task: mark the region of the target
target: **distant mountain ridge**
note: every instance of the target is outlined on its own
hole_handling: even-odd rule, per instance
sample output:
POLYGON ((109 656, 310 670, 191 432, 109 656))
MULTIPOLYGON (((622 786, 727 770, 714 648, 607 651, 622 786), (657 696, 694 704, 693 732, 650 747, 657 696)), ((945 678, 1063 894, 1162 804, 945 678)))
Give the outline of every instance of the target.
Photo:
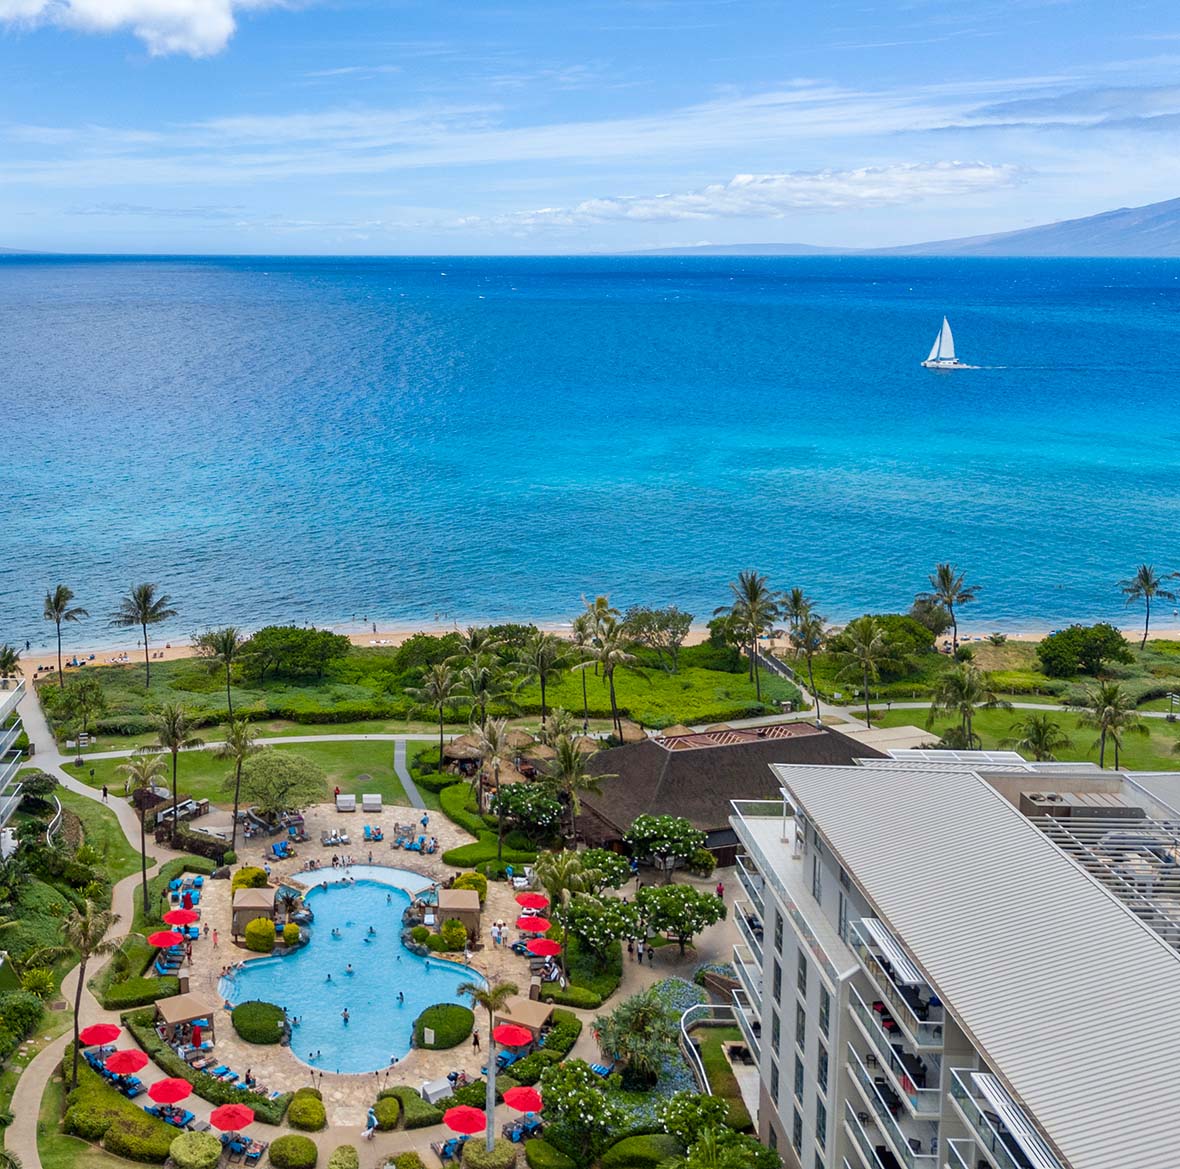
POLYGON ((1005 257, 1108 258, 1161 258, 1180 257, 1180 198, 1137 207, 1113 210, 1090 216, 1018 230, 885 248, 863 249, 815 246, 797 243, 716 245, 648 250, 645 255, 706 255, 787 256, 828 255, 1005 257))

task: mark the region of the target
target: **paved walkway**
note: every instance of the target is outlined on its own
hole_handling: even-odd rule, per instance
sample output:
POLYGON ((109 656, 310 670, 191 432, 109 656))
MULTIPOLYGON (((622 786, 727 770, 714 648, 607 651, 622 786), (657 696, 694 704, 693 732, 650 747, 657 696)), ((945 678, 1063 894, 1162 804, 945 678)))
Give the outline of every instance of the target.
POLYGON ((401 782, 408 800, 413 807, 419 809, 425 809, 426 805, 410 773, 407 763, 407 748, 405 739, 397 739, 394 746, 394 770, 401 782))

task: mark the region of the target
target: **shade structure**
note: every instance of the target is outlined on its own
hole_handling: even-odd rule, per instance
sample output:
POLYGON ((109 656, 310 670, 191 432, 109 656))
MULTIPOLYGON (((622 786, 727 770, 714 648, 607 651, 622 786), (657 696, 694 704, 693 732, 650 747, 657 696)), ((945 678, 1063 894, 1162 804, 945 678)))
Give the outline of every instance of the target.
POLYGON ((530 954, 541 957, 554 957, 561 953, 561 944, 555 940, 541 937, 532 939, 526 944, 526 948, 530 954))
POLYGON ((546 744, 540 743, 534 743, 523 750, 524 757, 531 760, 542 761, 548 761, 554 759, 556 755, 554 748, 546 744))
POLYGON ((443 1114, 443 1122, 451 1131, 462 1134, 469 1135, 485 1131, 487 1124, 487 1118, 484 1111, 474 1107, 464 1105, 450 1108, 443 1114))
POLYGON ((187 1098, 192 1093, 193 1087, 188 1081, 178 1078, 166 1078, 150 1085, 148 1092, 149 1097, 155 1102, 165 1104, 175 1104, 187 1098))
POLYGON ((505 1023, 498 1026, 493 1030, 492 1035, 495 1042, 507 1047, 519 1047, 524 1046, 532 1042, 534 1037, 531 1031, 524 1027, 513 1024, 505 1023))
POLYGON ((517 728, 508 731, 505 737, 505 741, 510 748, 517 749, 528 747, 534 742, 534 737, 526 731, 517 728))
POLYGON ((188 909, 174 909, 165 913, 162 920, 169 925, 178 926, 183 926, 192 924, 199 920, 200 915, 196 910, 188 909))
POLYGON ((548 908, 550 902, 548 897, 543 894, 532 892, 522 892, 516 896, 515 900, 521 907, 529 909, 543 909, 548 908))
POLYGON ((510 1089, 504 1093, 503 1098, 505 1104, 512 1109, 523 1112, 536 1112, 542 1110, 542 1102, 540 1094, 534 1088, 526 1086, 517 1086, 510 1089))
POLYGON ((234 1131, 247 1126, 253 1122, 255 1118, 254 1110, 242 1104, 231 1103, 218 1106, 209 1115, 210 1124, 222 1131, 234 1131))
POLYGON ((79 1035, 79 1041, 82 1046, 104 1045, 114 1042, 121 1033, 121 1028, 113 1024, 102 1023, 89 1026, 82 1030, 79 1035))
POLYGON ((184 940, 183 936, 179 933, 174 931, 157 931, 148 936, 147 940, 150 945, 155 947, 164 948, 179 944, 184 940))
POLYGON ((115 1075, 127 1075, 142 1070, 150 1060, 144 1051, 128 1049, 115 1052, 104 1061, 105 1069, 115 1075))
POLYGON ((551 922, 543 917, 537 916, 521 916, 516 923, 516 928, 521 931, 542 934, 548 931, 551 927, 551 922))

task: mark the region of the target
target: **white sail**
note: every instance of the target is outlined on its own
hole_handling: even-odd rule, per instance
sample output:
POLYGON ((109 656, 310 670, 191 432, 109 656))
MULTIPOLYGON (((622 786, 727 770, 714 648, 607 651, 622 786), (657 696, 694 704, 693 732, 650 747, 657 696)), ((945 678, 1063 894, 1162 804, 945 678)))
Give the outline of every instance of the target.
POLYGON ((941 331, 936 337, 926 362, 931 362, 938 359, 941 337, 941 331))
POLYGON ((947 319, 944 315, 941 331, 936 346, 939 359, 951 361, 955 360, 955 352, 953 336, 947 319))

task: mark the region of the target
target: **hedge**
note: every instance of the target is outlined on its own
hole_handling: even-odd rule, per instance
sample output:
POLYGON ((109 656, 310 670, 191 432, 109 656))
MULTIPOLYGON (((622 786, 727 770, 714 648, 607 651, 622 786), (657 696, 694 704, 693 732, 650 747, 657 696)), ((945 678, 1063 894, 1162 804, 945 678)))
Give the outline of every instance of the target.
POLYGON ((394 1169, 426 1169, 425 1165, 418 1153, 413 1151, 409 1151, 398 1155, 387 1164, 394 1169))
POLYGON ((269 883, 269 878, 264 869, 256 866, 243 866, 233 874, 231 882, 231 893, 236 891, 240 888, 265 888, 269 883))
MULTIPOLYGON (((67 1106, 63 1122, 64 1132, 92 1142, 100 1142, 109 1153, 135 1161, 162 1164, 167 1160, 176 1130, 163 1122, 147 1115, 140 1106, 127 1099, 108 1085, 86 1065, 80 1064, 78 1085, 67 1097, 67 1106)), ((63 1068, 68 1066, 72 1045, 63 1060, 63 1068)))
POLYGON ((276 933, 273 920, 261 917, 251 920, 246 924, 244 933, 246 948, 254 952, 265 953, 274 952, 276 933))
POLYGON ((593 1009, 601 1006, 604 1000, 602 996, 587 988, 569 985, 564 990, 554 984, 554 987, 543 989, 541 998, 545 1001, 580 1009, 593 1009))
POLYGON ((601 1158, 601 1169, 655 1169, 669 1159, 679 1156, 683 1150, 679 1142, 669 1134, 659 1133, 627 1137, 612 1146, 601 1158))
POLYGON ((359 1169, 359 1154, 354 1145, 343 1145, 338 1147, 330 1154, 327 1164, 327 1169, 359 1169))
POLYGON ((524 1146, 526 1162, 531 1169, 576 1169, 575 1162, 563 1152, 552 1145, 542 1138, 534 1138, 526 1141, 524 1146))
POLYGON ((269 1150, 270 1162, 278 1169, 314 1169, 318 1158, 318 1151, 316 1145, 310 1138, 296 1134, 289 1134, 278 1138, 271 1143, 269 1150))
POLYGON ((170 1156, 178 1169, 213 1169, 220 1161, 223 1150, 220 1140, 209 1132, 185 1132, 175 1138, 170 1147, 170 1156))
POLYGON ((377 1131, 390 1131, 396 1128, 401 1114, 401 1103, 396 1097, 386 1096, 377 1100, 374 1106, 374 1111, 377 1121, 377 1131))
POLYGON ((159 1000, 179 994, 179 979, 170 975, 150 978, 140 976, 126 979, 125 981, 108 985, 99 997, 101 1004, 105 1010, 118 1011, 149 1005, 159 1000))
POLYGON ((559 1054, 546 1048, 542 1048, 519 1060, 511 1065, 511 1071, 513 1078, 521 1084, 530 1085, 536 1084, 544 1070, 552 1064, 559 1062, 563 1057, 559 1054))
MULTIPOLYGON (((474 868, 478 865, 497 859, 497 839, 494 833, 485 830, 478 841, 453 848, 443 853, 441 858, 444 863, 455 867, 474 868)), ((531 865, 537 860, 536 850, 525 851, 512 848, 505 842, 500 859, 506 864, 519 865, 531 865)))
POLYGON ((306 1131, 319 1131, 327 1126, 326 1108, 314 1090, 303 1088, 296 1091, 287 1112, 287 1121, 294 1128, 306 1131))
POLYGON ((452 1003, 440 1003, 427 1007, 414 1022, 414 1046, 435 1050, 454 1048, 469 1037, 474 1025, 474 1012, 467 1007, 452 1003), (427 1028, 434 1032, 434 1042, 425 1043, 424 1033, 427 1028))
POLYGON ((409 1129, 428 1127, 442 1122, 443 1110, 424 1101, 417 1091, 407 1085, 383 1090, 379 1095, 379 1100, 392 1097, 399 1100, 404 1118, 404 1128, 409 1129))
POLYGON ((468 804, 474 801, 470 785, 465 782, 458 782, 444 788, 439 794, 439 801, 442 812, 457 825, 477 837, 486 832, 487 828, 481 816, 468 804))
POLYGON ((231 1020, 235 1030, 240 1037, 247 1042, 257 1044, 274 1044, 279 1042, 283 1035, 285 1015, 282 1009, 274 1004, 258 1000, 250 1000, 237 1005, 231 1013, 231 1020))
POLYGON ((485 1140, 471 1140, 463 1144, 461 1163, 467 1169, 511 1169, 515 1165, 518 1146, 513 1142, 505 1138, 497 1138, 490 1153, 486 1148, 485 1140))
POLYGON ((560 1056, 566 1056, 573 1047, 581 1033, 583 1026, 583 1022, 569 1011, 557 1007, 553 1012, 551 1018, 551 1028, 545 1038, 544 1050, 553 1052, 560 1056))
POLYGON ((451 774, 433 772, 413 776, 416 787, 430 791, 437 794, 449 787, 456 786, 455 776, 451 774))

